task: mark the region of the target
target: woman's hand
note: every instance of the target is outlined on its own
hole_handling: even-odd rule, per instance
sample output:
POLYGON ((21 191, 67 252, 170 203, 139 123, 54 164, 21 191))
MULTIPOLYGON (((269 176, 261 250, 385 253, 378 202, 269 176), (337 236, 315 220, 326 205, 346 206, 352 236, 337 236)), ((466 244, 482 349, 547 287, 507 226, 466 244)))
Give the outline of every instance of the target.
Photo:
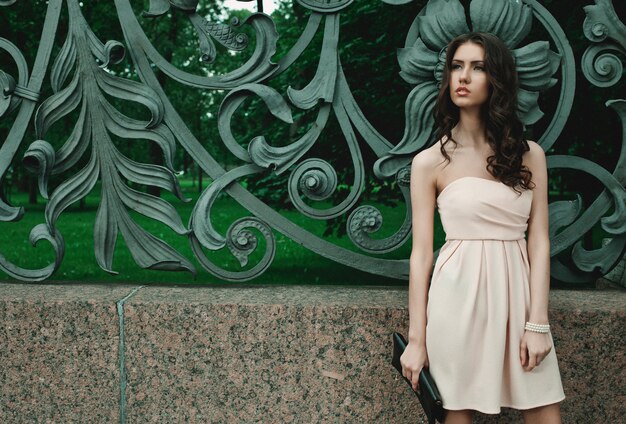
POLYGON ((402 366, 402 375, 412 382, 412 387, 414 391, 417 391, 419 382, 419 374, 422 368, 429 365, 426 346, 413 342, 414 343, 409 342, 400 358, 400 362, 402 366))
POLYGON ((526 371, 530 371, 540 364, 543 359, 548 355, 552 348, 552 343, 548 333, 540 333, 528 331, 525 331, 520 344, 520 358, 522 367, 524 367, 526 371))

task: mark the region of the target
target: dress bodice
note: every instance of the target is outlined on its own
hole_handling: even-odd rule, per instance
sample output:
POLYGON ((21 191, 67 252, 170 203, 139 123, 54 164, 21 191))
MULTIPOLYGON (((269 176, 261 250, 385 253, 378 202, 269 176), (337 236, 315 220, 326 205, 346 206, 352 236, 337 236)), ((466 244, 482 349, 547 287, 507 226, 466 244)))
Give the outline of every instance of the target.
POLYGON ((532 201, 532 190, 523 190, 519 195, 514 189, 499 181, 485 179, 480 177, 464 176, 454 180, 445 187, 437 197, 437 205, 443 227, 446 234, 446 240, 463 239, 519 240, 524 238, 528 225, 532 201))

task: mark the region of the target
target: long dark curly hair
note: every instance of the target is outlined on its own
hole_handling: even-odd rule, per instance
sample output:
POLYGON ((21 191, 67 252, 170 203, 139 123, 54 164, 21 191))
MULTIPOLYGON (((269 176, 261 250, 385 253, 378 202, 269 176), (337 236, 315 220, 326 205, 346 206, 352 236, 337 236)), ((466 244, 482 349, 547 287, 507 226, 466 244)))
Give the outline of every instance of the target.
POLYGON ((532 174, 528 168, 522 165, 522 155, 530 149, 528 143, 523 136, 524 128, 517 114, 518 100, 518 78, 513 55, 505 44, 497 37, 488 33, 472 32, 456 37, 447 45, 445 65, 435 110, 436 136, 440 143, 440 150, 448 162, 451 160, 444 147, 450 140, 457 146, 457 141, 453 139, 451 131, 459 121, 459 109, 452 101, 449 93, 451 62, 458 47, 463 44, 469 42, 482 46, 485 53, 484 62, 489 84, 488 100, 482 106, 481 114, 485 123, 485 135, 488 143, 496 154, 488 157, 486 169, 492 175, 518 192, 517 187, 528 189, 535 186, 531 181, 532 174))

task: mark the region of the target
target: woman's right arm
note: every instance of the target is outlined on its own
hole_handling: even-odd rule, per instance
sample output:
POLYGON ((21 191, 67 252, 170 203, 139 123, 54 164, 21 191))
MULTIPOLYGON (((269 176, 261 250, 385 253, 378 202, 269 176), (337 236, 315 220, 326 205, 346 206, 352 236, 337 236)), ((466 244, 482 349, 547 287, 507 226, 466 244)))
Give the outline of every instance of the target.
POLYGON ((401 359, 403 370, 403 375, 412 382, 413 390, 417 389, 419 373, 423 367, 428 365, 428 358, 426 348, 426 312, 429 285, 433 261, 433 248, 434 214, 436 199, 436 176, 428 156, 431 152, 424 150, 413 158, 411 169, 410 187, 412 216, 412 249, 410 259, 408 304, 409 312, 409 324, 408 345, 401 359))

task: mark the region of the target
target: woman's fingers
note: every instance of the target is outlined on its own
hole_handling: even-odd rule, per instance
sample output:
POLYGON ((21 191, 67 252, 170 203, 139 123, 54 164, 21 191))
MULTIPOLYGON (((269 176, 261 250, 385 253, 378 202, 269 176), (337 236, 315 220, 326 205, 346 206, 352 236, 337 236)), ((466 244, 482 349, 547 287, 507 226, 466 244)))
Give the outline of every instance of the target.
POLYGON ((419 387, 419 372, 415 372, 417 373, 413 373, 411 381, 412 381, 412 387, 414 391, 417 391, 419 387))
POLYGON ((410 371, 407 367, 405 363, 405 354, 402 354, 400 358, 400 362, 402 370, 402 376, 408 379, 410 378, 410 371))
POLYGON ((527 371, 531 371, 538 366, 539 366, 544 359, 550 352, 552 350, 552 346, 549 340, 545 339, 546 336, 533 333, 525 333, 520 344, 520 359, 522 367, 527 371))
POLYGON ((428 366, 428 359, 425 348, 424 346, 420 346, 408 344, 400 360, 402 367, 402 375, 410 384, 414 391, 419 391, 419 376, 421 371, 424 366, 428 366))
POLYGON ((413 372, 407 368, 402 367, 403 373, 402 373, 405 378, 411 382, 412 389, 416 392, 419 386, 419 372, 413 372))
POLYGON ((526 345, 522 343, 520 347, 520 358, 522 367, 525 367, 527 363, 527 354, 528 354, 526 345))
POLYGON ((537 359, 538 361, 538 357, 537 355, 533 353, 529 353, 529 357, 528 370, 529 371, 533 370, 538 364, 537 359))
POLYGON ((537 366, 541 363, 546 356, 550 353, 551 349, 551 347, 549 347, 545 350, 537 354, 537 366))
POLYGON ((529 367, 529 371, 540 365, 541 363, 544 359, 549 353, 551 349, 552 348, 548 348, 547 350, 540 352, 529 352, 529 358, 530 358, 528 366, 529 367))

